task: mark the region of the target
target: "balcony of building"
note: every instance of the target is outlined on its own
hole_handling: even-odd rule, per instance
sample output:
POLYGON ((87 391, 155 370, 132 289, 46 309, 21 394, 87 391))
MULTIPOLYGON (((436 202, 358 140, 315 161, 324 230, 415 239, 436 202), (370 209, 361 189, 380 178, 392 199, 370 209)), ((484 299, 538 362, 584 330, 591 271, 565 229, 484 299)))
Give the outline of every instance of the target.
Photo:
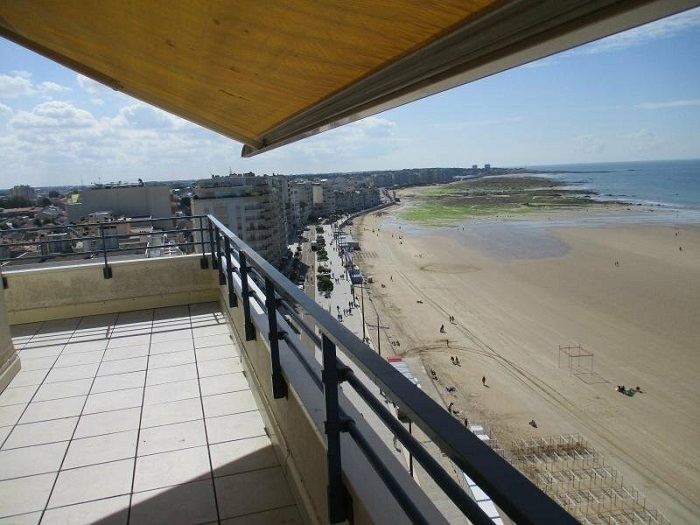
POLYGON ((4 271, 0 324, 11 328, 14 342, 0 364, 9 385, 0 396, 0 523, 100 522, 109 523, 324 523, 328 522, 385 523, 495 523, 509 514, 516 523, 573 522, 566 513, 448 414, 211 216, 204 228, 214 233, 205 245, 207 253, 164 258, 94 261, 47 266, 41 264, 4 271), (386 400, 392 400, 446 456, 483 487, 502 512, 489 516, 396 417, 386 400), (419 486, 391 445, 394 435, 430 480, 419 486), (9 380, 20 361, 22 370, 9 380))

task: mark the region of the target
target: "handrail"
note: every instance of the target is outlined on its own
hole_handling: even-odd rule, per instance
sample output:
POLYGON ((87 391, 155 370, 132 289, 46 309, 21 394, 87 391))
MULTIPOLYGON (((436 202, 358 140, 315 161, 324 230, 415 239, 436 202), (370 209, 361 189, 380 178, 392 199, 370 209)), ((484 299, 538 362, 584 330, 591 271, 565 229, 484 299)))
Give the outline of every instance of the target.
POLYGON ((191 253, 196 252, 199 245, 201 253, 201 268, 209 267, 205 254, 203 227, 207 219, 207 215, 197 215, 193 216, 144 218, 85 224, 54 225, 46 227, 23 228, 15 231, 22 234, 29 233, 45 232, 73 234, 70 238, 60 239, 36 238, 38 239, 6 243, 1 244, 8 249, 15 247, 32 246, 39 248, 37 252, 29 252, 18 258, 0 257, 0 264, 5 263, 5 271, 16 269, 12 263, 24 263, 28 261, 39 261, 69 259, 78 262, 76 258, 95 260, 99 255, 103 261, 103 274, 106 279, 112 278, 112 270, 109 264, 110 257, 120 254, 133 254, 135 250, 143 250, 144 256, 155 247, 143 246, 120 246, 120 241, 134 237, 142 237, 156 235, 166 235, 189 234, 191 238, 175 244, 180 248, 185 249, 191 248, 191 253), (192 227, 188 228, 159 230, 148 232, 120 233, 106 233, 106 230, 113 230, 120 225, 127 224, 150 223, 179 221, 181 220, 191 221, 192 227), (58 252, 42 253, 44 246, 50 246, 63 242, 72 244, 76 242, 97 243, 97 249, 89 249, 77 252, 58 252), (85 229, 93 230, 93 235, 79 235, 78 229, 85 229), (195 235, 198 232, 201 237, 198 241, 195 235))
MULTIPOLYGON (((324 366, 324 380, 327 414, 327 432, 329 447, 329 477, 334 485, 329 487, 329 518, 334 522, 347 518, 344 510, 336 506, 346 504, 346 497, 338 489, 337 462, 341 461, 339 451, 334 444, 336 431, 349 432, 352 424, 344 421, 332 404, 337 402, 337 386, 346 376, 346 369, 334 357, 337 346, 361 370, 451 459, 487 493, 498 507, 517 523, 534 525, 543 523, 574 524, 576 520, 505 460, 459 423, 432 399, 419 389, 314 301, 296 287, 276 269, 214 217, 209 215, 210 242, 214 253, 214 244, 219 244, 219 237, 228 238, 233 245, 233 257, 244 264, 245 272, 241 271, 243 290, 248 290, 248 274, 252 268, 261 278, 272 283, 270 292, 292 305, 298 306, 314 319, 321 331, 324 366)), ((484 520, 485 514, 478 507, 459 505, 469 519, 477 523, 490 523, 484 520)), ((254 328, 250 327, 250 312, 244 311, 246 326, 246 339, 254 337, 254 328)), ((426 461, 425 470, 433 477, 441 475, 426 461)), ((212 266, 219 264, 220 251, 216 251, 216 256, 212 252, 212 266)), ((449 490, 448 498, 460 500, 460 496, 449 490)), ((396 436, 403 442, 407 437, 399 431, 396 436)), ((243 293, 244 305, 249 293, 243 293)), ((234 263, 229 259, 226 265, 234 263)))

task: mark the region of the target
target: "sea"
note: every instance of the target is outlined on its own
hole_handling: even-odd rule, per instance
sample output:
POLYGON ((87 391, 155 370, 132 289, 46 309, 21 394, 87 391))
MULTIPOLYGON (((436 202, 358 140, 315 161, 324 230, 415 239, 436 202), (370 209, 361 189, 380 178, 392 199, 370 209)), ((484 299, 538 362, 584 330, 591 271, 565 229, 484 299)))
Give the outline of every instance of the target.
POLYGON ((526 166, 527 170, 537 173, 541 170, 545 175, 562 181, 566 187, 589 190, 597 194, 592 198, 605 201, 616 201, 686 210, 700 210, 700 159, 688 160, 630 162, 536 166, 526 166))
POLYGON ((679 160, 674 161, 625 162, 607 163, 529 166, 525 167, 528 172, 560 180, 563 188, 573 188, 591 192, 591 199, 629 203, 631 206, 582 214, 554 214, 544 219, 529 216, 472 218, 447 228, 436 229, 409 224, 391 215, 387 218, 388 225, 401 226, 405 233, 436 235, 446 235, 466 244, 479 246, 504 262, 516 259, 533 259, 562 256, 569 252, 569 247, 553 233, 553 228, 602 227, 647 224, 679 226, 690 224, 700 224, 700 160, 679 160))

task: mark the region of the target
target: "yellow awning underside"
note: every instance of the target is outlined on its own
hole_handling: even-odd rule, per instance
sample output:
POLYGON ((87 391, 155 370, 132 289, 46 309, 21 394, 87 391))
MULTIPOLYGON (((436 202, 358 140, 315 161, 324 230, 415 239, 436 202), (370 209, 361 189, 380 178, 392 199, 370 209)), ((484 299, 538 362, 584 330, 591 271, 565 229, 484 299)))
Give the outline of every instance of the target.
POLYGON ((0 5, 0 34, 98 81, 247 145, 243 154, 250 155, 404 103, 699 4, 698 0, 620 1, 526 0, 504 1, 482 0, 373 0, 223 1, 219 0, 1 0, 0 5))

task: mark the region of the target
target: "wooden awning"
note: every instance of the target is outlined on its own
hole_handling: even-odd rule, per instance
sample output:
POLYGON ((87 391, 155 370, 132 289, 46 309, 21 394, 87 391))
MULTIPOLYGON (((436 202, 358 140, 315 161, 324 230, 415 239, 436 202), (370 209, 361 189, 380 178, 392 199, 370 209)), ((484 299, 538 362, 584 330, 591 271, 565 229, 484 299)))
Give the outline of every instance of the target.
POLYGON ((455 86, 699 5, 699 0, 507 0, 244 0, 1 0, 0 5, 0 35, 109 86, 245 144, 243 155, 252 155, 455 86))

